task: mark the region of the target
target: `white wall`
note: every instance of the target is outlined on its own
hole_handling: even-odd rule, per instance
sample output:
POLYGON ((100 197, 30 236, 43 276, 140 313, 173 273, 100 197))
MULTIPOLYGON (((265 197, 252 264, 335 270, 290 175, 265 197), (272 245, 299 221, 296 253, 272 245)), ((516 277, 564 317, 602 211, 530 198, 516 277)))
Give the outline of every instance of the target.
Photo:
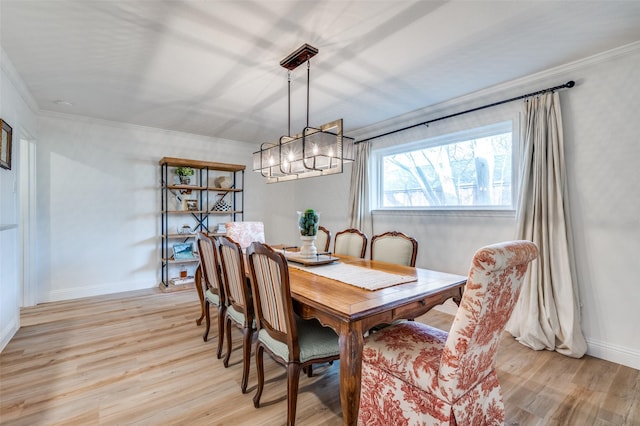
MULTIPOLYGON (((57 114, 41 114, 41 133, 37 153, 38 184, 36 192, 38 202, 39 268, 39 302, 61 300, 157 286, 160 281, 160 170, 158 162, 164 156, 242 164, 250 164, 252 145, 186 134, 57 114)), ((245 195, 247 215, 246 220, 255 219, 252 189, 248 189, 245 195)), ((246 172, 247 188, 255 187, 250 181, 257 179, 252 173, 246 172)))
POLYGON ((2 49, 0 49, 0 117, 10 125, 13 131, 12 166, 11 170, 0 169, 0 328, 0 352, 19 328, 19 310, 21 298, 21 284, 20 257, 21 247, 20 242, 21 224, 19 216, 18 197, 18 173, 20 140, 26 132, 33 136, 37 134, 35 115, 31 107, 33 103, 20 78, 2 49))
MULTIPOLYGON (((60 115, 42 115, 38 143, 38 253, 39 301, 57 300, 155 286, 159 280, 159 173, 157 163, 162 155, 246 164, 246 220, 264 220, 269 242, 296 242, 295 211, 312 206, 322 213, 321 222, 335 232, 346 227, 350 167, 341 175, 268 185, 250 170, 251 152, 258 147, 240 143, 60 115)), ((638 166, 640 123, 640 82, 636 76, 640 67, 640 43, 624 49, 496 87, 348 134, 361 138, 405 125, 573 80, 578 86, 561 93, 565 133, 570 205, 575 236, 578 277, 582 306, 582 326, 592 355, 640 368, 640 314, 636 306, 638 278, 634 268, 640 249, 638 166)), ((514 220, 512 216, 434 215, 375 215, 373 234, 396 228, 416 237, 420 243, 417 265, 466 275, 472 254, 479 246, 513 237, 514 220)), ((29 119, 31 113, 3 72, 1 113, 11 124, 30 125, 32 134, 38 134, 29 119)), ((4 260, 0 268, 2 280, 2 337, 6 339, 5 305, 10 306, 15 317, 18 288, 13 259, 4 260)), ((15 220, 15 196, 11 194, 15 174, 0 171, 0 195, 3 205, 1 222, 15 220), (4 207, 7 199, 13 206, 4 207)), ((16 247, 15 236, 4 237, 10 247, 16 247)))
MULTIPOLYGON (((577 277, 582 307, 582 327, 587 340, 589 354, 640 369, 640 311, 637 307, 640 279, 636 269, 640 251, 640 174, 637 160, 640 156, 640 116, 640 42, 627 47, 477 93, 401 117, 349 134, 359 139, 418 122, 575 80, 577 87, 561 92, 570 205, 576 251, 577 277)), ((473 254, 477 248, 490 243, 514 238, 515 217, 507 215, 496 216, 463 214, 380 214, 373 217, 373 234, 395 229, 413 236, 420 242, 417 266, 431 268, 466 275, 473 254)), ((334 232, 347 227, 347 200, 350 174, 348 169, 343 175, 262 186, 270 191, 277 214, 267 220, 267 229, 277 230, 275 241, 295 239, 293 211, 310 206, 324 213, 320 221, 334 232), (272 187, 286 188, 286 194, 281 194, 272 187), (285 233, 283 222, 285 218, 290 221, 285 233)), ((474 120, 473 116, 463 116, 452 121, 462 123, 474 120)), ((374 147, 385 142, 373 141, 374 147)))

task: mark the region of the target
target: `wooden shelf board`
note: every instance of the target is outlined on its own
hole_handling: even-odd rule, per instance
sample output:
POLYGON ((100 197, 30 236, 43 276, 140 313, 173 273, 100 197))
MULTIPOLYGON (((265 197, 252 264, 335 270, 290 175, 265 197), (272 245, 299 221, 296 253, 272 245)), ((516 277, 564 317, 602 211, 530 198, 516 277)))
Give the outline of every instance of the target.
POLYGON ((164 257, 163 262, 167 262, 172 264, 189 263, 195 263, 200 261, 199 257, 195 255, 193 259, 182 259, 176 260, 172 258, 165 258, 164 257))
POLYGON ((212 169, 215 171, 224 171, 229 172, 244 171, 247 167, 244 165, 234 164, 194 160, 170 157, 163 157, 159 162, 160 165, 167 165, 171 167, 181 167, 204 168, 212 169))
POLYGON ((189 185, 168 185, 168 189, 172 190, 205 190, 213 192, 223 193, 234 192, 242 192, 244 189, 228 188, 222 188, 205 186, 189 185))
POLYGON ((234 210, 224 211, 216 211, 196 210, 171 210, 167 211, 162 211, 162 213, 167 214, 186 214, 190 213, 195 214, 203 214, 222 215, 226 215, 243 213, 243 211, 234 210))
POLYGON ((195 284, 193 283, 184 284, 178 285, 173 285, 169 284, 168 286, 165 286, 163 282, 159 283, 159 287, 162 292, 167 293, 187 290, 195 288, 195 284))

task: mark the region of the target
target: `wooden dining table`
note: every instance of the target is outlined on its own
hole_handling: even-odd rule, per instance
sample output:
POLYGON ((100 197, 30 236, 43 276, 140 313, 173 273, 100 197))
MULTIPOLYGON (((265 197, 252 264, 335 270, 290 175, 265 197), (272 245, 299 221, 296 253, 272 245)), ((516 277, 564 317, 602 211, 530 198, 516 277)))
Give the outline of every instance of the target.
MULTIPOLYGON (((314 318, 335 331, 339 337, 340 359, 340 395, 343 420, 344 425, 357 425, 360 394, 362 354, 364 342, 364 334, 377 325, 388 324, 401 319, 413 319, 425 313, 435 306, 441 304, 450 298, 458 305, 461 300, 467 278, 463 276, 437 271, 363 259, 342 255, 334 255, 342 263, 389 273, 415 277, 413 281, 372 291, 319 275, 313 270, 322 266, 300 269, 289 261, 290 288, 295 310, 302 317, 306 319, 314 318)), ((204 295, 201 282, 201 272, 199 267, 196 276, 196 284, 202 307, 201 317, 196 321, 199 325, 204 317, 204 295)))
POLYGON ((396 285, 373 291, 324 277, 313 272, 313 268, 299 269, 290 264, 289 271, 291 292, 296 312, 305 319, 316 318, 324 325, 332 328, 339 335, 340 359, 340 393, 343 421, 344 425, 356 425, 357 421, 360 395, 362 353, 365 333, 377 325, 388 324, 400 319, 413 319, 451 298, 459 305, 466 282, 466 277, 448 273, 339 255, 340 262, 365 268, 383 271, 394 274, 409 275, 415 276, 415 281, 396 285))

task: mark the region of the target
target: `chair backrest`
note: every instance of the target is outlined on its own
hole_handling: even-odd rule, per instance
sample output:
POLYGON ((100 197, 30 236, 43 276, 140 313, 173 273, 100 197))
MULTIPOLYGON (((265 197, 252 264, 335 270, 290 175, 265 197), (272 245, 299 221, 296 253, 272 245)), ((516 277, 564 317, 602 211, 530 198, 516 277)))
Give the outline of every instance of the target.
POLYGON ((288 267, 286 259, 282 254, 274 251, 269 246, 255 241, 249 247, 247 252, 251 274, 251 282, 258 333, 265 330, 272 339, 286 345, 288 350, 289 360, 299 359, 299 350, 297 332, 290 289, 288 267))
POLYGON ((315 244, 318 251, 327 252, 329 251, 331 236, 331 232, 326 228, 322 226, 319 226, 316 238, 315 244))
POLYGON ((368 240, 367 236, 358 229, 350 228, 336 233, 334 241, 334 254, 342 254, 357 257, 364 258, 368 240))
POLYGON ((225 294, 222 283, 220 269, 220 263, 218 253, 218 244, 214 237, 209 236, 199 231, 196 235, 196 241, 200 258, 200 267, 208 289, 219 296, 221 305, 225 302, 225 294))
POLYGON ((218 238, 220 246, 220 254, 224 279, 224 284, 226 299, 229 305, 233 306, 236 311, 244 313, 246 321, 250 324, 253 320, 253 310, 252 301, 246 277, 244 262, 244 257, 240 245, 226 237, 223 236, 218 238))
POLYGON ((418 248, 418 242, 413 238, 408 236, 403 233, 394 231, 372 236, 370 254, 372 260, 377 260, 386 262, 414 267, 416 260, 418 248))
POLYGON ((506 324, 516 304, 520 291, 520 287, 530 262, 537 258, 538 250, 535 244, 528 241, 519 240, 499 243, 481 248, 475 253, 463 296, 448 336, 442 356, 438 378, 441 391, 453 399, 465 393, 491 372, 494 368, 497 348, 506 324))
POLYGON ((250 244, 255 241, 263 243, 265 242, 264 226, 263 222, 254 222, 248 221, 246 222, 228 222, 225 224, 226 232, 226 236, 239 244, 244 252, 250 244))

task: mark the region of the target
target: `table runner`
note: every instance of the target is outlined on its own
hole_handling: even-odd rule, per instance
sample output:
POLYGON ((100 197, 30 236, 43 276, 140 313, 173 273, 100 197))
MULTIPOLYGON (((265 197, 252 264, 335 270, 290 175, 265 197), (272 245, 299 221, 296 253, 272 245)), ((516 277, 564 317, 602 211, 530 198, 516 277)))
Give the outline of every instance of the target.
POLYGON ((373 291, 400 284, 417 281, 417 277, 413 275, 396 274, 343 263, 336 263, 327 265, 307 267, 289 262, 289 266, 301 270, 368 290, 373 291))

